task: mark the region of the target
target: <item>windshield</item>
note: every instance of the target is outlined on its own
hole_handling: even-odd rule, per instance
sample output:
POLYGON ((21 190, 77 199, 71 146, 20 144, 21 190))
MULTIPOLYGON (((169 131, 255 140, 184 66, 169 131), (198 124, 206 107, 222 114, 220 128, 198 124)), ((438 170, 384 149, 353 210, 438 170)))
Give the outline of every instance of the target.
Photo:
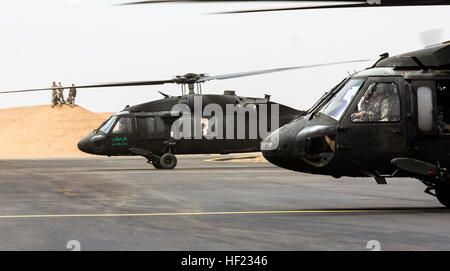
POLYGON ((345 84, 343 88, 338 91, 322 108, 319 112, 329 116, 337 120, 339 120, 346 109, 359 89, 363 83, 364 79, 351 79, 345 84))
POLYGON ((307 112, 310 113, 317 110, 318 106, 319 108, 325 99, 326 101, 326 98, 343 84, 347 79, 343 79, 340 83, 335 86, 329 91, 324 93, 320 98, 307 112))
POLYGON ((117 118, 117 116, 113 116, 105 123, 99 128, 99 131, 101 131, 107 134, 116 120, 117 118))

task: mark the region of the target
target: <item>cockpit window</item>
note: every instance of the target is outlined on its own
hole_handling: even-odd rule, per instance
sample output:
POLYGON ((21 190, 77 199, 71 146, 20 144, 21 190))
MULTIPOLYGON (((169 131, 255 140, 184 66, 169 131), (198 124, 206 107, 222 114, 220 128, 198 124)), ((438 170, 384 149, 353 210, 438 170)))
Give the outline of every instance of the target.
POLYGON ((132 127, 132 123, 131 118, 127 117, 122 117, 116 124, 113 129, 112 132, 114 134, 132 134, 133 130, 132 127))
POLYGON ((397 83, 379 82, 370 84, 351 116, 351 120, 354 122, 395 122, 401 120, 400 98, 399 96, 397 83))
POLYGON ((319 112, 329 116, 337 120, 339 120, 344 112, 363 83, 365 81, 362 79, 351 79, 346 83, 342 89, 337 92, 322 108, 319 112))
POLYGON ((99 131, 101 131, 107 134, 110 130, 115 121, 116 121, 117 117, 118 116, 111 116, 109 120, 100 127, 99 131))

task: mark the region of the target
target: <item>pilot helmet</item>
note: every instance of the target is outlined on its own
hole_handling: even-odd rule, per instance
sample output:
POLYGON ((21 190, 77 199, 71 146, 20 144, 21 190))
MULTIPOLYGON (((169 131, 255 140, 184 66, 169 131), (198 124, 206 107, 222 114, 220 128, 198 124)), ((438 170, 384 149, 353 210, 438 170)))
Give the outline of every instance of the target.
POLYGON ((387 94, 390 89, 390 84, 384 83, 378 83, 376 86, 376 90, 375 90, 377 94, 378 95, 382 95, 387 94))

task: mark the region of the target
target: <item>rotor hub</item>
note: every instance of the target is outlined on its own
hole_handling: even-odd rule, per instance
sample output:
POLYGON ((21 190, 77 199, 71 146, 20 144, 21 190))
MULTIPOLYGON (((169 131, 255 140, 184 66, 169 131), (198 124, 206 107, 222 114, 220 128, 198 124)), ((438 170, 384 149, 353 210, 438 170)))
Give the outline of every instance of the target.
POLYGON ((187 74, 175 76, 174 81, 178 84, 191 84, 198 83, 199 80, 207 76, 207 74, 201 74, 191 73, 187 73, 187 74))

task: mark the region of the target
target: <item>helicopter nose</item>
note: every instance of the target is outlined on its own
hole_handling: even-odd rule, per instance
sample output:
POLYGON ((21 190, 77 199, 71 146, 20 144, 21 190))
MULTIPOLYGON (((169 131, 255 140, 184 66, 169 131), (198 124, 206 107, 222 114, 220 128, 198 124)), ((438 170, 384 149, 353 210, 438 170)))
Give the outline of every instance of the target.
POLYGON ((97 134, 93 132, 81 139, 78 144, 78 148, 82 151, 86 153, 100 155, 105 155, 106 143, 106 136, 102 134, 97 134))
POLYGON ((91 154, 94 154, 90 142, 90 140, 92 136, 91 134, 87 136, 86 136, 79 141, 78 144, 78 149, 83 152, 91 154))
POLYGON ((264 157, 270 162, 282 168, 306 171, 310 168, 321 168, 327 165, 332 161, 335 154, 335 130, 334 126, 326 125, 310 125, 312 126, 302 127, 299 129, 281 129, 271 134, 261 142, 261 150, 264 157))
POLYGON ((286 156, 287 148, 287 143, 290 139, 286 138, 286 133, 280 132, 280 129, 274 132, 273 132, 266 137, 261 143, 261 151, 266 160, 278 166, 283 167, 285 163, 283 162, 286 156))

